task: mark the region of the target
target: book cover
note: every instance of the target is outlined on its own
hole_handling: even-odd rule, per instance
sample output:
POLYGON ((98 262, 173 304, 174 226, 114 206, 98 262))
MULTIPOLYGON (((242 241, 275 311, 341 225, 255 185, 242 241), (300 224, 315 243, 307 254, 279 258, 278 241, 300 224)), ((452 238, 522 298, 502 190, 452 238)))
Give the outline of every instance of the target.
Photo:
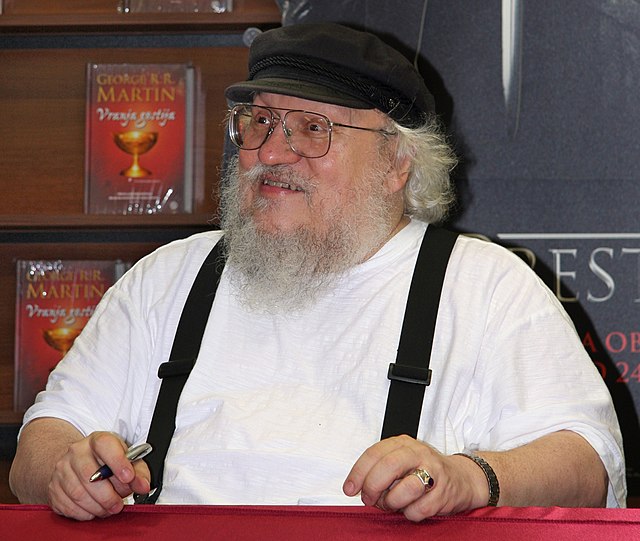
POLYGON ((202 179, 201 155, 202 151, 201 124, 198 119, 203 117, 199 72, 191 64, 102 64, 90 63, 87 68, 86 128, 85 147, 85 212, 96 214, 132 214, 191 213, 202 179))
POLYGON ((93 313, 99 301, 110 286, 114 284, 130 265, 118 260, 71 260, 39 261, 17 260, 17 269, 15 351, 14 410, 23 412, 33 403, 37 393, 44 389, 50 372, 68 351, 93 313))

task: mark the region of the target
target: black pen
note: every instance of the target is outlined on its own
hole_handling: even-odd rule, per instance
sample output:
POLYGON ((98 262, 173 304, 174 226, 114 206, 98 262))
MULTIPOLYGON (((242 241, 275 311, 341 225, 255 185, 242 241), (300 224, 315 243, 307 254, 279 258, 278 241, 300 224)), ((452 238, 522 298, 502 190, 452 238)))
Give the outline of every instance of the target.
MULTIPOLYGON (((127 450, 126 457, 130 462, 134 462, 148 455, 152 450, 151 444, 143 443, 131 447, 127 450)), ((103 465, 90 477, 89 481, 92 482, 106 479, 112 476, 113 474, 112 470, 107 465, 103 465)))

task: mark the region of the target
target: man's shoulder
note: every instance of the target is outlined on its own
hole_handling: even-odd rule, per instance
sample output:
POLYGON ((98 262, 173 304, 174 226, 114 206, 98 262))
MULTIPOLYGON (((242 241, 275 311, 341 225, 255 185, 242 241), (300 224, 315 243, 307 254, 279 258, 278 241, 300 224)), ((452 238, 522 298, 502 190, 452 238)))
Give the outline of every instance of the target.
POLYGON ((484 238, 472 235, 460 234, 457 240, 449 262, 448 272, 457 281, 467 282, 489 288, 498 287, 502 288, 509 287, 516 289, 523 287, 539 288, 542 284, 540 277, 536 274, 527 258, 515 253, 506 247, 484 238))
POLYGON ((517 255, 506 247, 496 243, 487 237, 473 234, 461 233, 458 238, 453 252, 462 260, 468 263, 487 265, 493 268, 495 265, 510 267, 528 272, 532 269, 527 265, 525 260, 517 255))
MULTIPOLYGON (((458 232, 458 236, 455 242, 450 261, 450 266, 465 269, 474 269, 480 272, 485 270, 492 273, 500 269, 528 274, 532 272, 530 266, 526 264, 525 260, 517 255, 507 248, 494 242, 487 236, 462 232, 458 232)), ((414 219, 408 225, 394 240, 394 248, 408 250, 417 253, 423 242, 427 230, 436 226, 414 219)), ((446 226, 441 229, 455 230, 446 226)))
POLYGON ((190 263, 197 259, 205 257, 223 236, 223 232, 219 230, 197 233, 185 238, 175 240, 161 246, 142 259, 146 260, 150 263, 156 263, 161 261, 176 260, 181 261, 188 260, 190 263))
POLYGON ((136 287, 136 284, 144 288, 144 284, 149 282, 150 276, 155 286, 161 288, 171 283, 191 282, 209 253, 224 234, 220 231, 209 231, 198 233, 182 239, 175 240, 161 246, 139 260, 125 275, 121 281, 121 286, 136 287))
POLYGON ((504 298, 506 302, 515 296, 519 296, 526 291, 530 295, 529 300, 538 299, 545 304, 550 299, 553 304, 559 304, 551 291, 541 278, 533 269, 531 263, 526 256, 515 252, 506 247, 486 239, 465 235, 459 235, 448 268, 450 283, 460 287, 465 284, 472 289, 483 289, 487 295, 496 295, 495 299, 504 298))

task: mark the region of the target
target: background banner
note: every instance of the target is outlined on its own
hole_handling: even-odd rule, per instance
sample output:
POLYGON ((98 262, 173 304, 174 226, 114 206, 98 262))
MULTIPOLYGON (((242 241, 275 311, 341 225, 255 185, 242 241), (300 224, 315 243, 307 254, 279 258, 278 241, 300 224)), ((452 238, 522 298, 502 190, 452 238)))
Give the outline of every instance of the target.
POLYGON ((624 434, 630 496, 640 496, 640 464, 638 412, 640 407, 640 233, 637 205, 640 194, 637 169, 640 152, 640 0, 487 0, 479 3, 462 0, 408 0, 402 1, 280 1, 284 24, 325 20, 348 23, 380 34, 415 60, 435 96, 438 111, 447 126, 461 162, 455 173, 461 205, 448 225, 463 232, 480 235, 508 247, 524 258, 552 289, 572 317, 585 346, 612 392, 624 434))

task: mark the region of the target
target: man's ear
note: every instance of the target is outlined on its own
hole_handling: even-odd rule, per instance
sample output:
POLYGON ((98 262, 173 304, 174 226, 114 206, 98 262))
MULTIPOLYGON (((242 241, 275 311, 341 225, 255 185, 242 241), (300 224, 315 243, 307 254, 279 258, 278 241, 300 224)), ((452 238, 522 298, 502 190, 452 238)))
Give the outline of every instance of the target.
POLYGON ((401 161, 397 161, 391 165, 391 166, 385 180, 385 184, 391 194, 401 191, 407 183, 410 173, 412 161, 410 156, 405 156, 401 161))

